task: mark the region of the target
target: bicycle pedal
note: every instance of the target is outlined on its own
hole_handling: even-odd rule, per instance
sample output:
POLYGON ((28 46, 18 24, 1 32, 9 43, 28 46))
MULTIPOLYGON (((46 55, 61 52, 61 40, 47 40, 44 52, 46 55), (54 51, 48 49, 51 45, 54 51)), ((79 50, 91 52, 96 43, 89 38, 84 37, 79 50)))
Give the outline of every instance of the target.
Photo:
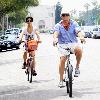
POLYGON ((33 76, 36 76, 38 74, 33 74, 33 76))
POLYGON ((26 72, 25 70, 26 76, 28 74, 27 70, 26 72))

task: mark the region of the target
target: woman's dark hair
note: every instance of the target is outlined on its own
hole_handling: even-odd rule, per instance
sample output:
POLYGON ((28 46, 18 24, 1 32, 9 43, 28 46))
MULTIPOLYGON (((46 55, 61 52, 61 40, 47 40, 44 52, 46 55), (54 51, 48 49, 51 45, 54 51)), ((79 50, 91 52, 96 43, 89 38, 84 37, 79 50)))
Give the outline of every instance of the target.
POLYGON ((25 23, 26 22, 30 21, 29 20, 30 18, 32 23, 33 21, 33 17, 26 17, 25 23))

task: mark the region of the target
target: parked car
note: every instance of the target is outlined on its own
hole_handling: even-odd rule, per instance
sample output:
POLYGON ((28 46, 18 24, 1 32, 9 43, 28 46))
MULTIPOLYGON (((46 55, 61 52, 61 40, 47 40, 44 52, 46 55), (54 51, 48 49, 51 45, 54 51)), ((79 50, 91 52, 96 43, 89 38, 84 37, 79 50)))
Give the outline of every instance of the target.
POLYGON ((0 51, 5 50, 7 49, 6 45, 3 40, 1 36, 0 39, 0 51))
POLYGON ((93 36, 93 38, 97 38, 100 37, 100 27, 95 27, 93 30, 92 38, 93 36))
POLYGON ((18 38, 14 35, 6 35, 4 39, 5 40, 3 40, 6 45, 7 49, 13 49, 14 48, 19 49, 20 47, 19 38, 18 38))
POLYGON ((84 37, 87 38, 92 38, 92 32, 84 32, 84 37))
POLYGON ((17 32, 16 31, 11 29, 7 29, 5 32, 5 36, 7 34, 12 34, 17 35, 17 32))

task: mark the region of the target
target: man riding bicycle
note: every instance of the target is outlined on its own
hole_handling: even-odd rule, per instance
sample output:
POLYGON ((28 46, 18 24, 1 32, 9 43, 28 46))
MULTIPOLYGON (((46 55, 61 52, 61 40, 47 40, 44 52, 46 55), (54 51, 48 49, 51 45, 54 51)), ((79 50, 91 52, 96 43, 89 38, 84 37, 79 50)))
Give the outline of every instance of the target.
MULTIPOLYGON (((22 68, 23 69, 25 69, 27 64, 27 55, 29 51, 28 50, 28 42, 29 38, 34 40, 36 35, 39 42, 40 40, 40 38, 38 30, 32 25, 33 19, 32 17, 27 17, 25 23, 26 21, 27 27, 24 28, 20 36, 20 40, 22 41, 24 35, 24 37, 25 41, 24 39, 25 45, 24 43, 25 50, 23 56, 24 62, 22 68)), ((33 63, 35 67, 35 50, 33 51, 31 51, 31 54, 33 58, 34 63, 33 61, 33 63)), ((37 74, 35 68, 34 66, 33 70, 33 75, 36 76, 37 74)))
POLYGON ((63 79, 64 69, 65 63, 67 59, 65 53, 66 55, 66 50, 62 48, 68 47, 71 48, 71 52, 73 52, 75 54, 77 63, 76 62, 75 75, 73 76, 77 77, 78 77, 78 76, 80 73, 79 66, 82 56, 82 50, 79 43, 78 42, 77 36, 78 37, 79 37, 82 42, 86 42, 85 41, 84 37, 81 32, 81 28, 79 26, 77 22, 71 19, 70 18, 70 12, 65 10, 62 10, 61 13, 61 18, 62 20, 58 23, 55 25, 54 30, 54 39, 53 43, 56 44, 58 41, 58 49, 60 53, 60 62, 59 67, 60 81, 58 86, 60 87, 63 86, 63 79))

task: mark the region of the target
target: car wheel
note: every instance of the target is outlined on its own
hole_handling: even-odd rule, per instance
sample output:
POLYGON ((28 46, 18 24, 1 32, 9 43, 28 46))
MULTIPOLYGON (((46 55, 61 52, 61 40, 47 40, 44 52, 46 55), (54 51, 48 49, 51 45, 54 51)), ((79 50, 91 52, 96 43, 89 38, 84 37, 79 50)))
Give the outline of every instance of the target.
POLYGON ((19 45, 17 48, 16 46, 16 49, 20 49, 19 45))
POLYGON ((95 40, 97 38, 95 34, 93 37, 95 40))

